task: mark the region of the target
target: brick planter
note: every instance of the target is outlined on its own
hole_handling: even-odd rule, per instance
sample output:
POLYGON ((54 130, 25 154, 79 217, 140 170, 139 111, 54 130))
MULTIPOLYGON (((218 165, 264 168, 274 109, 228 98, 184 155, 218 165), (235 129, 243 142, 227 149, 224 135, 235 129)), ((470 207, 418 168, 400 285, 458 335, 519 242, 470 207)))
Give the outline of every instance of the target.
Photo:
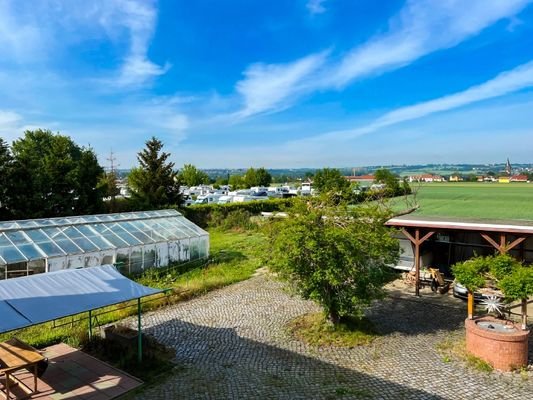
POLYGON ((501 320, 491 317, 479 317, 472 320, 467 319, 465 322, 466 332, 466 350, 470 353, 482 359, 490 364, 497 370, 508 371, 527 365, 528 359, 528 344, 529 330, 525 331, 521 330, 520 326, 510 321, 501 320), (499 325, 502 324, 512 328, 507 332, 500 332, 496 330, 489 330, 477 324, 481 322, 491 323, 499 325))

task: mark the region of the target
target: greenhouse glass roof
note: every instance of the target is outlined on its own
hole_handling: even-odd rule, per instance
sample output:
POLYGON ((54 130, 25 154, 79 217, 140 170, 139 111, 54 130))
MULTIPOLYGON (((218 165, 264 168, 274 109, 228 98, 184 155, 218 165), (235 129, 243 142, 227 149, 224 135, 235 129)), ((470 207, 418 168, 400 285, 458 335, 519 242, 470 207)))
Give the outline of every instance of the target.
POLYGON ((153 211, 81 216, 0 222, 0 265, 53 257, 84 253, 156 243, 193 237, 207 236, 206 232, 185 218, 182 214, 175 210, 159 210, 153 211))

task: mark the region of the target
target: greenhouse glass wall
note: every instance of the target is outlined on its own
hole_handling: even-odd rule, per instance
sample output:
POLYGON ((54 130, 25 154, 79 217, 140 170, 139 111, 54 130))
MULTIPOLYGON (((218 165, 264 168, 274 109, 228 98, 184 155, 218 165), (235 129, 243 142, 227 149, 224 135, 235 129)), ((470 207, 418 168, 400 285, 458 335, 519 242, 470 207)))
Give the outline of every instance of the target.
POLYGON ((209 234, 175 210, 159 210, 153 211, 68 217, 0 222, 0 279, 4 279, 66 269, 72 269, 111 264, 116 264, 123 273, 138 273, 148 268, 167 266, 171 263, 179 263, 208 257, 209 248, 209 234))

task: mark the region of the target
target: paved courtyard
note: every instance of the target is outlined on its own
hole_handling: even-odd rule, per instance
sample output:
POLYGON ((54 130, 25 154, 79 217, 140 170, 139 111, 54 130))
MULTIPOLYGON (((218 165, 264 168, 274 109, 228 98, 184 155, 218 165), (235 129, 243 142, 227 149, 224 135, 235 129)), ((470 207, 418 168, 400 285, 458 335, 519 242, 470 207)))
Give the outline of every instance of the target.
POLYGON ((410 296, 406 296, 392 288, 392 297, 372 308, 369 315, 383 335, 371 345, 348 349, 332 348, 315 349, 293 339, 285 332, 285 324, 296 316, 318 310, 315 304, 290 295, 279 282, 267 275, 260 275, 248 280, 208 294, 199 298, 147 314, 144 318, 145 331, 176 350, 176 367, 171 376, 157 385, 146 388, 133 397, 139 399, 405 399, 533 399, 533 374, 528 378, 516 373, 483 373, 468 368, 457 362, 445 362, 437 350, 438 342, 463 335, 465 303, 427 298, 423 302, 410 296))

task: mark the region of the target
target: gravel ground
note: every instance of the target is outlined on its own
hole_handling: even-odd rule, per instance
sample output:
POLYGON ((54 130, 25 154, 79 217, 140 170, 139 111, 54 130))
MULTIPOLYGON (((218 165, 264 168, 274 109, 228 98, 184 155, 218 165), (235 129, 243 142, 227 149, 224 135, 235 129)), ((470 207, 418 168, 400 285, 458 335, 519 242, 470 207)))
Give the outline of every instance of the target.
POLYGON ((382 399, 533 399, 533 375, 514 373, 484 373, 469 368, 458 362, 446 362, 436 348, 440 342, 464 336, 465 303, 452 298, 425 294, 420 300, 405 292, 405 288, 394 284, 389 287, 390 297, 372 307, 368 314, 382 334, 372 345, 349 348, 313 348, 291 338, 286 332, 286 323, 297 316, 319 310, 314 304, 289 294, 282 283, 265 274, 213 292, 195 299, 146 314, 144 318, 145 331, 176 351, 176 367, 171 376, 157 385, 153 385, 134 395, 136 399, 382 399))

